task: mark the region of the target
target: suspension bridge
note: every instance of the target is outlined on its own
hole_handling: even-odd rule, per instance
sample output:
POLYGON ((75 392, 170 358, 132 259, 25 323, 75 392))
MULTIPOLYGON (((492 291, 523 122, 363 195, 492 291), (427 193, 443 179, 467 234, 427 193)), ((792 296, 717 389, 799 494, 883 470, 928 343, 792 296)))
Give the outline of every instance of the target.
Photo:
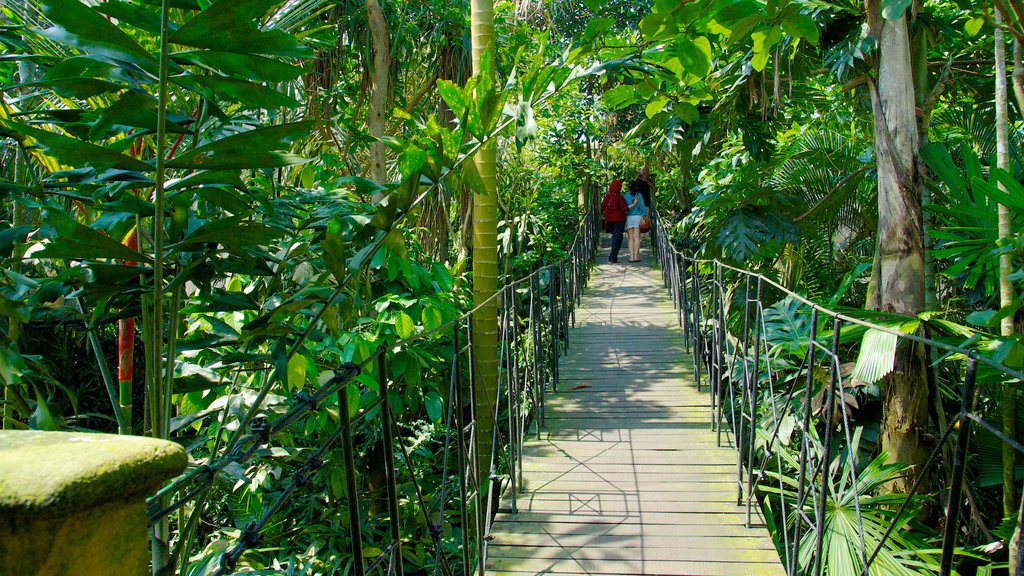
MULTIPOLYGON (((941 576, 951 575, 957 549, 964 474, 972 426, 1023 452, 1024 447, 987 421, 976 402, 978 366, 1010 382, 1024 381, 1024 374, 960 346, 907 333, 829 310, 754 272, 687 256, 670 245, 658 219, 641 264, 593 264, 600 246, 595 213, 584 216, 568 255, 521 278, 507 280, 496 296, 500 328, 497 389, 493 396, 478 399, 472 371, 472 313, 374 352, 360 362, 343 365, 321 386, 301 391, 275 412, 264 406, 272 381, 257 390, 245 411, 232 412, 231 434, 206 453, 193 452, 188 470, 165 485, 131 512, 141 526, 148 516, 154 559, 171 559, 166 573, 228 575, 253 571, 246 554, 259 554, 266 530, 287 511, 288 499, 302 490, 324 490, 316 473, 325 466, 343 471, 344 485, 328 503, 348 517, 342 529, 350 549, 336 569, 352 575, 426 573, 442 576, 547 574, 761 576, 831 573, 838 549, 848 574, 899 573, 907 564, 936 566, 941 576), (959 379, 960 411, 948 419, 924 466, 910 472, 913 488, 897 509, 866 517, 862 510, 879 486, 853 450, 860 436, 846 408, 852 379, 844 369, 854 342, 867 332, 963 359, 947 369, 949 379, 959 379), (359 410, 338 409, 338 427, 287 462, 277 490, 268 494, 261 511, 213 554, 192 563, 203 540, 210 489, 254 463, 283 434, 293 433, 323 407, 351 407, 356 391, 363 402, 359 410), (425 337, 450 348, 450 365, 439 371, 447 394, 436 428, 441 472, 428 476, 420 472, 439 461, 421 462, 406 441, 410 425, 397 420, 389 402, 389 355, 425 337), (916 514, 913 497, 940 461, 949 466, 941 549, 906 550, 896 534, 916 514), (367 514, 364 469, 356 465, 355 440, 379 439, 387 488, 386 510, 367 514), (403 546, 416 541, 418 568, 405 571, 403 546), (490 428, 480 426, 480 410, 489 410, 490 428), (774 364, 782 350, 789 358, 784 370, 774 364), (768 289, 776 294, 768 307, 761 296, 768 289), (842 535, 832 522, 842 515, 842 535)), ((143 554, 148 544, 141 529, 134 550, 143 554)))
POLYGON ((737 504, 736 453, 727 435, 721 445, 710 425, 713 415, 707 389, 699 390, 675 310, 648 255, 642 264, 599 264, 578 307, 569 350, 561 360, 557 394, 548 395, 541 435, 523 447, 521 493, 509 495, 493 526, 487 554, 488 573, 514 575, 541 574, 686 574, 716 576, 780 576, 786 573, 760 516, 737 504))

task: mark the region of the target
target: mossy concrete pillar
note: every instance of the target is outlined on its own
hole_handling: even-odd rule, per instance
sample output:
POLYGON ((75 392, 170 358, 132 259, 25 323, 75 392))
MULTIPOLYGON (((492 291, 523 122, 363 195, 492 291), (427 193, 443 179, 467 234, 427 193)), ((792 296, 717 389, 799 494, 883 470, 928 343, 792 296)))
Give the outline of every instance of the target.
POLYGON ((171 442, 139 437, 75 433, 25 431, 0 431, 0 576, 143 576, 149 573, 148 522, 145 500, 164 482, 182 472, 187 462, 186 454, 180 446, 171 442))

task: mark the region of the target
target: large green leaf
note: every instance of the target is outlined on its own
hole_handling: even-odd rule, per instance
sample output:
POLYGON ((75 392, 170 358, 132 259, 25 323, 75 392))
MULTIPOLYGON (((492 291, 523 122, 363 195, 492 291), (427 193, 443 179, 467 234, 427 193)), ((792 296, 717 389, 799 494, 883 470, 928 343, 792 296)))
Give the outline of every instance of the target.
POLYGON ((288 152, 290 144, 307 136, 316 127, 313 120, 256 129, 223 138, 197 148, 167 163, 169 168, 184 169, 233 170, 255 168, 272 168, 304 163, 306 159, 288 152))
POLYGON ((217 2, 207 8, 187 22, 176 32, 171 35, 170 42, 177 44, 220 51, 247 54, 251 53, 292 57, 308 57, 313 55, 311 50, 301 45, 293 36, 278 30, 263 31, 259 28, 258 21, 280 0, 232 0, 217 2))
POLYGON ((8 120, 0 119, 0 133, 13 136, 20 135, 27 136, 35 140, 38 146, 64 164, 72 166, 90 165, 97 169, 117 169, 144 172, 152 171, 152 167, 147 163, 100 146, 51 132, 12 122, 8 120))
POLYGON ((637 96, 635 87, 631 85, 619 85, 609 90, 602 95, 602 100, 611 110, 617 110, 633 104, 637 101, 637 96))
MULTIPOLYGON (((148 95, 140 92, 126 92, 108 107, 88 112, 87 117, 95 117, 91 134, 97 138, 113 127, 136 128, 156 132, 157 128, 156 100, 148 95)), ((191 134, 182 124, 192 121, 189 117, 177 114, 168 114, 166 126, 168 132, 179 134, 191 134)))
POLYGON ((175 249, 183 249, 210 243, 216 243, 232 248, 242 248, 266 245, 283 236, 285 231, 259 223, 242 221, 241 215, 236 217, 219 219, 203 225, 190 234, 180 243, 174 246, 175 249))
POLYGON ((185 64, 199 66, 207 70, 219 72, 233 77, 272 82, 285 82, 301 76, 305 72, 303 68, 291 65, 275 59, 257 55, 215 51, 192 51, 172 54, 171 58, 180 64, 185 64))
MULTIPOLYGON (((99 12, 116 19, 122 24, 127 24, 148 32, 157 38, 160 34, 160 14, 158 10, 125 1, 107 0, 94 8, 99 12)), ((172 20, 169 24, 172 32, 179 27, 172 20)))
POLYGON ((83 51, 137 64, 148 70, 154 70, 157 61, 132 38, 98 13, 77 0, 41 0, 43 12, 55 26, 41 32, 46 37, 55 41, 70 45, 83 51))
POLYGON ((783 19, 781 24, 784 32, 794 37, 803 39, 812 44, 817 44, 819 39, 819 30, 816 23, 809 15, 800 13, 794 13, 787 16, 783 19))
POLYGON ((89 55, 65 59, 46 71, 41 80, 26 84, 28 87, 37 85, 49 87, 54 90, 57 94, 73 98, 85 99, 101 94, 121 90, 122 86, 111 81, 120 80, 117 67, 113 64, 89 55))
POLYGON ((171 79, 178 85, 206 96, 217 95, 220 99, 240 103, 250 109, 259 109, 294 108, 302 105, 297 100, 264 85, 237 79, 219 76, 179 76, 171 79))
POLYGON ((704 77, 710 72, 711 60, 711 48, 709 40, 704 36, 699 36, 693 40, 685 36, 678 38, 676 46, 676 54, 679 60, 688 72, 698 77, 704 77))
POLYGON ((865 332, 857 360, 851 379, 863 381, 868 384, 876 383, 893 370, 898 339, 896 335, 874 329, 870 329, 865 332))
POLYGON ((114 239, 98 231, 79 223, 75 219, 59 210, 47 208, 44 212, 44 220, 52 231, 52 240, 44 249, 36 254, 41 257, 83 260, 98 258, 109 258, 133 261, 153 262, 148 256, 131 249, 114 239))

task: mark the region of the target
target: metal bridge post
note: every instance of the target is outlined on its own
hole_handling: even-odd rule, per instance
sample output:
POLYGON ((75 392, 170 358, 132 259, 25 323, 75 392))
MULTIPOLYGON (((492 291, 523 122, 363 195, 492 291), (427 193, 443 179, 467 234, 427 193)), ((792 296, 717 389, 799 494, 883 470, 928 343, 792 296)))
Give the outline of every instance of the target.
POLYGON ((967 367, 961 398, 961 410, 959 416, 959 426, 956 449, 953 460, 942 547, 942 553, 939 572, 940 576, 949 576, 951 571, 956 535, 959 519, 960 502, 963 485, 963 479, 970 433, 970 420, 969 415, 972 409, 975 384, 977 362, 976 358, 968 358, 967 367))
POLYGON ((342 432, 343 461, 345 466, 346 488, 348 502, 353 561, 353 572, 355 576, 364 576, 365 568, 363 563, 361 529, 359 503, 355 478, 355 469, 350 416, 348 410, 348 384, 340 386, 338 393, 338 401, 342 432))
POLYGON ((558 372, 558 353, 559 339, 558 334, 559 330, 560 318, 556 323, 556 298, 555 287, 556 267, 550 264, 548 278, 549 278, 548 293, 549 323, 548 330, 550 338, 550 346, 544 351, 548 354, 549 366, 549 374, 551 378, 552 391, 557 392, 558 372))
MULTIPOLYGON (((743 456, 747 442, 746 423, 748 417, 745 411, 750 379, 748 357, 750 331, 749 326, 750 299, 751 289, 750 275, 745 275, 744 309, 743 322, 742 359, 743 363, 742 378, 742 383, 740 391, 740 416, 738 421, 734 418, 733 425, 735 429, 737 480, 737 506, 743 505, 743 456)), ((751 418, 751 429, 754 423, 751 418)), ((735 405, 732 411, 735 415, 735 405)))
POLYGON ((747 509, 746 525, 749 529, 751 522, 751 513, 753 486, 756 426, 759 373, 761 334, 761 302, 763 285, 762 278, 758 277, 754 306, 754 332, 753 365, 752 372, 749 377, 749 387, 750 435, 748 448, 746 505, 747 509))
POLYGON ((470 539, 467 493, 467 460, 465 436, 464 408, 463 403, 461 369, 462 369, 459 336, 461 328, 461 322, 456 322, 453 327, 452 342, 455 386, 454 384, 454 400, 455 420, 458 431, 457 437, 458 443, 457 458, 459 470, 458 476, 459 480, 460 502, 459 513, 463 539, 462 545, 463 567, 463 574, 471 574, 470 539))
POLYGON ((788 574, 795 574, 798 562, 800 537, 802 524, 800 518, 803 505, 806 498, 806 478, 807 460, 809 456, 808 446, 809 440, 810 417, 812 408, 813 372, 815 349, 813 343, 816 339, 817 309, 812 307, 810 327, 807 369, 806 387, 804 403, 804 411, 802 423, 802 431, 797 490, 797 500, 795 506, 795 512, 797 519, 794 526, 793 549, 789 557, 790 562, 787 570, 788 574))
POLYGON ((688 313, 689 304, 688 299, 688 291, 689 289, 687 275, 687 262, 685 256, 679 254, 680 266, 680 290, 681 296, 680 315, 680 319, 684 332, 684 344, 686 353, 689 353, 691 349, 690 342, 691 331, 690 320, 688 313))
POLYGON ((392 416, 389 398, 389 393, 384 348, 380 347, 378 357, 378 380, 382 403, 383 443, 384 447, 390 531, 394 547, 392 551, 392 568, 391 572, 400 576, 404 574, 402 558, 399 509, 398 505, 397 484, 393 438, 392 416))

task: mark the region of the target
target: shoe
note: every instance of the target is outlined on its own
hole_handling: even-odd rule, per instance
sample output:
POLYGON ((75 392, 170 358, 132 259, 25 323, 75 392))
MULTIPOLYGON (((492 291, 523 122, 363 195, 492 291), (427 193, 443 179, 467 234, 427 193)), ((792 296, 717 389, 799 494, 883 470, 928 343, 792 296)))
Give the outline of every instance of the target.
POLYGON ((611 263, 618 263, 618 259, 609 259, 608 262, 611 263))

